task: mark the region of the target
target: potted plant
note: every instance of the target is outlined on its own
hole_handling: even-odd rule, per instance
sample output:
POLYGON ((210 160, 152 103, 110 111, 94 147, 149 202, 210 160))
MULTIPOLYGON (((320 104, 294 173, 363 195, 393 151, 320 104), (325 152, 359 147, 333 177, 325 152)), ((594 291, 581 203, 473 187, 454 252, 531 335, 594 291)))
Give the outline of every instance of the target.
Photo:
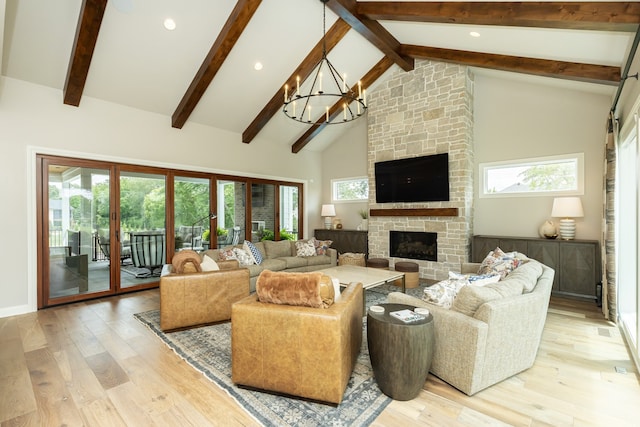
POLYGON ((280 232, 280 239, 283 240, 295 240, 295 238, 294 234, 284 229, 283 228, 280 232))
POLYGON ((362 209, 358 212, 361 217, 361 222, 356 229, 365 231, 368 230, 368 221, 369 213, 367 209, 362 209))
POLYGON ((217 237, 218 245, 223 244, 226 242, 228 234, 228 230, 225 228, 217 227, 216 233, 217 237))
POLYGON ((263 228, 259 234, 260 241, 264 241, 268 240, 272 241, 275 240, 275 235, 273 231, 265 228, 264 230, 263 228))

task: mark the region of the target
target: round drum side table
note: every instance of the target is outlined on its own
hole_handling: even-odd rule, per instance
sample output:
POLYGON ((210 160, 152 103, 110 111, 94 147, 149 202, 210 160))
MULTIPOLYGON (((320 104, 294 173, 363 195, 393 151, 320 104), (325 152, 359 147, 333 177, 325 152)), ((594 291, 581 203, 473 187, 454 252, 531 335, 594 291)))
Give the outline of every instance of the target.
POLYGON ((435 341, 432 315, 430 314, 424 319, 407 323, 390 315, 391 312, 407 309, 414 310, 414 306, 399 304, 379 304, 385 309, 384 313, 376 313, 369 311, 367 315, 367 339, 371 363, 376 381, 382 392, 396 400, 410 400, 416 397, 426 381, 433 357, 435 341))

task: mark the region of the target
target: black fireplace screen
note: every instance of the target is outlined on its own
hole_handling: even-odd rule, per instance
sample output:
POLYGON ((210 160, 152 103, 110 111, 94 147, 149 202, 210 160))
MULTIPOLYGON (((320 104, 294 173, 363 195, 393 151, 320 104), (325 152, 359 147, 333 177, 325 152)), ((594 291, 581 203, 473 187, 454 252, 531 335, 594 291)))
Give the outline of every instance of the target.
POLYGON ((437 233, 424 232, 390 231, 390 256, 393 257, 432 261, 437 261, 437 233))

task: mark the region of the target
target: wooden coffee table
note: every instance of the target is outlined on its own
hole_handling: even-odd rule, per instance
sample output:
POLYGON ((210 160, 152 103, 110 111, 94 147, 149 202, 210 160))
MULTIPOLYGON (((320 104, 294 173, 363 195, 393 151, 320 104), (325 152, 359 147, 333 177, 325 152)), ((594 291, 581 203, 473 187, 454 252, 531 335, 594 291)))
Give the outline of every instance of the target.
MULTIPOLYGON (((320 270, 319 271, 328 276, 338 279, 341 287, 347 287, 351 282, 362 283, 364 292, 368 289, 370 289, 398 279, 402 279, 402 292, 406 292, 404 273, 376 268, 364 267, 352 265, 344 265, 320 270)), ((366 298, 363 292, 363 313, 366 313, 366 298)))

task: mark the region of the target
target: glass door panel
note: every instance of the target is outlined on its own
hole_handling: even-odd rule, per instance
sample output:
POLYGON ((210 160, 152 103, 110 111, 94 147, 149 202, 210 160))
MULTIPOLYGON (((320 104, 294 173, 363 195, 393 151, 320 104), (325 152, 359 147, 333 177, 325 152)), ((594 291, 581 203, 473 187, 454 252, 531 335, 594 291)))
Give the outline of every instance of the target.
POLYGON ((280 207, 280 221, 281 235, 283 230, 292 235, 293 240, 299 240, 299 188, 295 186, 280 185, 280 197, 279 201, 280 207))
POLYGON ((245 238, 246 210, 246 183, 241 181, 219 180, 217 183, 217 219, 216 242, 218 248, 222 248, 241 243, 245 238))
POLYGON ((632 341, 632 346, 638 348, 638 324, 637 319, 638 307, 637 303, 638 281, 638 203, 636 189, 638 181, 636 137, 634 136, 619 146, 618 157, 617 201, 618 205, 616 210, 619 214, 617 226, 618 281, 619 287, 617 300, 620 318, 632 341))
POLYGON ((252 183, 251 188, 251 242, 257 242, 263 240, 275 240, 276 225, 275 214, 275 186, 271 184, 252 183))
POLYGON ((46 207, 48 212, 42 214, 48 217, 43 220, 43 230, 45 237, 44 260, 48 267, 44 290, 48 290, 45 300, 45 305, 49 306, 51 300, 101 292, 110 291, 110 272, 108 258, 101 249, 98 231, 102 228, 109 228, 109 183, 110 173, 109 169, 97 169, 68 164, 45 161, 48 192, 46 207))
POLYGON ((210 180, 205 178, 175 177, 174 182, 174 214, 175 252, 185 249, 192 249, 196 251, 201 251, 209 248, 210 240, 210 226, 211 222, 210 217, 210 180))
POLYGON ((162 267, 166 260, 166 235, 165 231, 166 217, 166 181, 164 175, 136 172, 120 171, 120 217, 119 229, 115 234, 120 241, 119 249, 123 256, 130 254, 122 263, 120 270, 120 288, 128 288, 151 283, 158 282, 162 267))

